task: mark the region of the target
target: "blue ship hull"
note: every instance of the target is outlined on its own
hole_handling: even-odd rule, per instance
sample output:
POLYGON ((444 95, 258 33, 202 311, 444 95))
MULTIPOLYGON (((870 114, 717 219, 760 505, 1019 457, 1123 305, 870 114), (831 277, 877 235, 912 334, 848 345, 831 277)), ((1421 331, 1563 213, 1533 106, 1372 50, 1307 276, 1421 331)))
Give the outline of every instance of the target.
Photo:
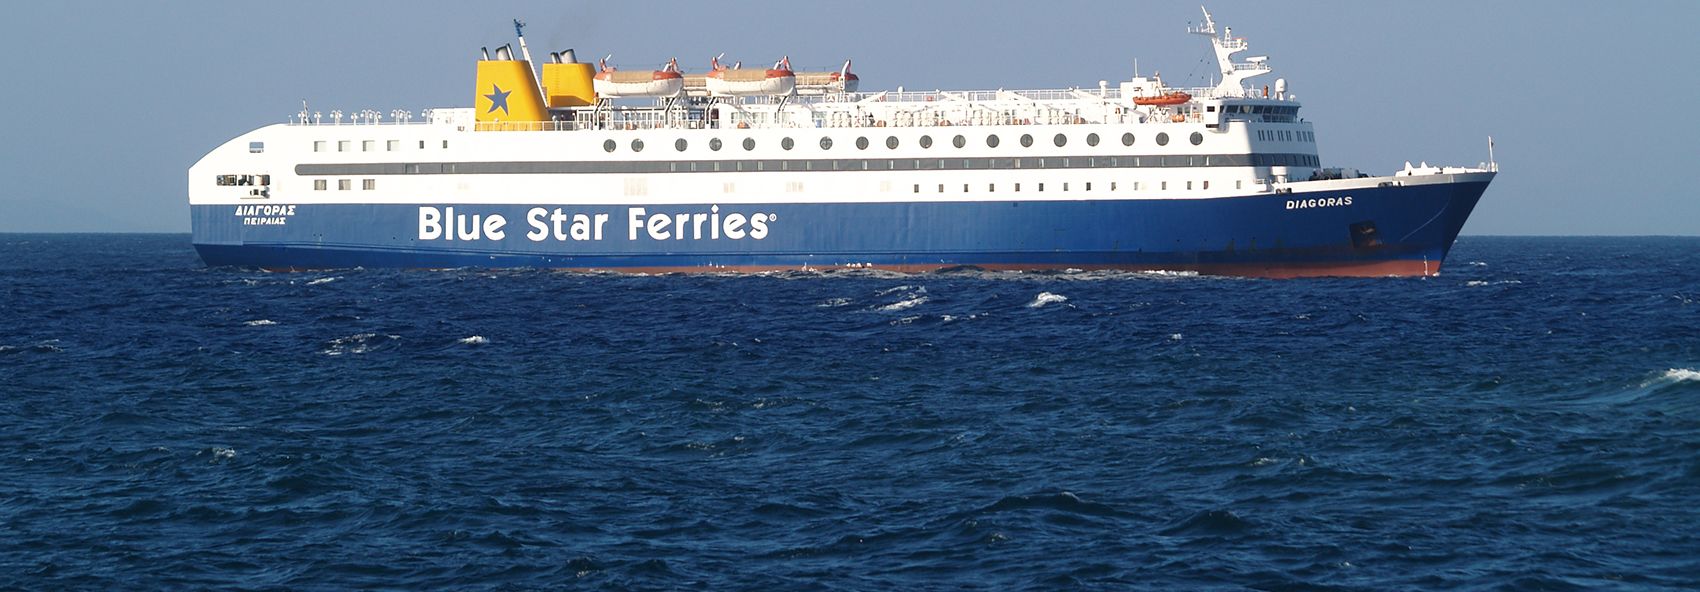
POLYGON ((207 265, 291 269, 370 267, 439 268, 466 267, 520 267, 647 272, 690 271, 747 271, 855 267, 916 271, 962 266, 996 269, 1098 269, 1171 270, 1259 277, 1429 275, 1436 272, 1489 181, 1467 181, 1199 199, 1149 199, 1054 201, 952 201, 650 205, 468 204, 192 205, 194 244, 207 265))

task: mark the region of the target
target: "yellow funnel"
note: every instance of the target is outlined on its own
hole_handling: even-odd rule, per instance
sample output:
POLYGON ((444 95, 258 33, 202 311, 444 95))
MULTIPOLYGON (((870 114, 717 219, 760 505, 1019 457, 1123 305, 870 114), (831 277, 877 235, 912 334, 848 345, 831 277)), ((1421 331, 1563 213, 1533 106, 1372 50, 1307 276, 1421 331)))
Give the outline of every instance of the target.
POLYGON ((482 60, 477 63, 475 99, 476 121, 480 124, 477 129, 537 129, 542 127, 536 123, 549 121, 549 115, 529 62, 521 60, 482 60))
POLYGON ((550 63, 543 66, 542 74, 547 103, 551 108, 586 106, 594 104, 596 97, 593 86, 593 65, 582 63, 550 63))

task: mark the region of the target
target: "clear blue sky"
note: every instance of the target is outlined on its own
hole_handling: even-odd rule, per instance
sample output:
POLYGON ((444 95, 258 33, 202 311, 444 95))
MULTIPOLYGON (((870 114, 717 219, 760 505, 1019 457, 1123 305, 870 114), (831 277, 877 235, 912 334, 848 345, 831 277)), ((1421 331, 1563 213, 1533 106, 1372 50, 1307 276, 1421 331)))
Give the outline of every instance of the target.
MULTIPOLYGON (((1200 17, 1196 3, 1054 0, 641 2, 94 2, 18 2, 0 8, 0 71, 8 78, 0 109, 14 119, 0 133, 0 231, 187 231, 186 168, 227 138, 295 114, 303 98, 324 112, 468 105, 477 48, 511 42, 510 18, 526 19, 534 54, 573 46, 584 59, 612 53, 619 64, 657 64, 673 56, 697 72, 717 53, 758 64, 787 53, 798 66, 830 66, 853 57, 865 89, 1085 87, 1129 77, 1135 57, 1144 73, 1160 70, 1171 84, 1204 83, 1209 50, 1183 28, 1200 17)), ((1468 234, 1700 234, 1700 117, 1694 113, 1700 86, 1689 64, 1700 50, 1700 2, 1286 2, 1215 0, 1208 3, 1218 21, 1251 41, 1251 55, 1268 55, 1277 76, 1286 78, 1316 128, 1324 162, 1386 174, 1407 160, 1472 165, 1486 159, 1485 137, 1495 136, 1502 173, 1464 230, 1468 234)))

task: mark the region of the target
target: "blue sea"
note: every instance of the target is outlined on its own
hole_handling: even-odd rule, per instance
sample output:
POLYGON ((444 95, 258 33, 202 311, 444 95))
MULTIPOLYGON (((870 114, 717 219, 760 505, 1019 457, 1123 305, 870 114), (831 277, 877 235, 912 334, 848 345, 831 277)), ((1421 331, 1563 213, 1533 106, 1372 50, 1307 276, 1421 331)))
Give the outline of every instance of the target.
POLYGON ((1692 590, 1700 587, 1700 238, 1462 238, 1438 278, 1255 280, 1146 273, 810 273, 642 276, 522 270, 344 270, 296 273, 202 267, 185 235, 0 235, 0 590, 620 589, 655 590, 1692 590))

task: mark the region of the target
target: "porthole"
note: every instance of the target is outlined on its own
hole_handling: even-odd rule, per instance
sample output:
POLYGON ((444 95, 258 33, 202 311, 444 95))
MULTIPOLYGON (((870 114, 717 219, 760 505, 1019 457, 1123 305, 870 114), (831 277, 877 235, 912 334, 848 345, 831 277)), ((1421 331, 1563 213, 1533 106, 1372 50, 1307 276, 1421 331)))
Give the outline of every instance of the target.
POLYGON ((612 152, 616 149, 617 145, 615 141, 610 139, 605 141, 603 145, 605 152, 612 152))
POLYGON ((631 148, 633 152, 641 152, 644 147, 644 142, 640 139, 634 139, 631 143, 631 148))
POLYGON ((966 140, 964 136, 960 135, 956 135, 952 141, 954 147, 959 148, 964 148, 966 144, 966 140))
POLYGON ((1060 147, 1064 147, 1067 143, 1067 139, 1066 135, 1058 133, 1053 139, 1055 146, 1060 147))
POLYGON ((794 149, 794 141, 791 137, 787 137, 782 139, 781 144, 782 149, 788 151, 794 149))
POLYGON ((867 149, 869 145, 869 140, 865 137, 858 137, 855 143, 857 148, 863 150, 867 149))
POLYGON ((1166 146, 1169 141, 1168 133, 1164 132, 1165 133, 1159 133, 1156 137, 1156 143, 1160 146, 1166 146))
POLYGON ((1087 145, 1093 147, 1097 146, 1100 141, 1099 135, 1095 133, 1092 133, 1087 135, 1086 141, 1087 145))
POLYGON ((723 145, 722 141, 718 138, 712 138, 709 143, 710 151, 720 151, 723 145))
POLYGON ((899 140, 894 136, 889 136, 885 142, 888 149, 896 149, 899 144, 899 140))
POLYGON ((1033 137, 1029 134, 1024 134, 1019 138, 1020 144, 1024 147, 1031 147, 1033 143, 1033 137))
POLYGON ((1196 146, 1201 144, 1203 140, 1203 135, 1199 132, 1194 132, 1190 135, 1189 140, 1191 144, 1196 146))
POLYGON ((933 141, 931 137, 927 135, 924 135, 919 138, 919 143, 920 147, 924 148, 929 148, 933 145, 933 141))
POLYGON ((833 145, 833 140, 829 137, 822 137, 819 144, 822 150, 829 150, 833 145))
POLYGON ((751 151, 755 148, 756 144, 755 140, 752 138, 745 138, 742 143, 743 148, 747 151, 751 151))
POLYGON ((1121 140, 1124 146, 1132 146, 1135 142, 1135 138, 1134 134, 1130 133, 1124 133, 1121 140))
POLYGON ((994 134, 995 135, 988 135, 986 141, 986 146, 994 148, 1000 144, 1000 140, 998 136, 994 134))
POLYGON ((675 141, 675 146, 676 150, 682 152, 686 150, 688 146, 687 140, 680 138, 675 141))

